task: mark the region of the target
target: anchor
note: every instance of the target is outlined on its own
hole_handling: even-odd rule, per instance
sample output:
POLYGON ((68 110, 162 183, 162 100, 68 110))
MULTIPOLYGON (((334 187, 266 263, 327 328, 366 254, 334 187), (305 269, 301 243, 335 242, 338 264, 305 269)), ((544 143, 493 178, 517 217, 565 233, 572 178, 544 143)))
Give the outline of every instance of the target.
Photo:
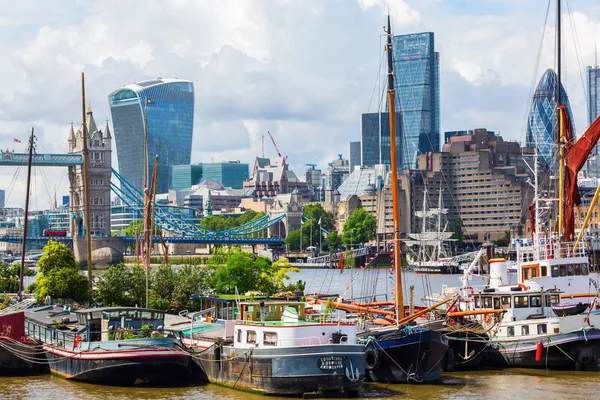
POLYGON ((348 379, 352 382, 357 382, 360 378, 360 374, 358 369, 357 367, 354 371, 353 369, 353 365, 351 360, 349 360, 349 363, 350 367, 349 369, 347 365, 345 370, 347 379, 348 379))

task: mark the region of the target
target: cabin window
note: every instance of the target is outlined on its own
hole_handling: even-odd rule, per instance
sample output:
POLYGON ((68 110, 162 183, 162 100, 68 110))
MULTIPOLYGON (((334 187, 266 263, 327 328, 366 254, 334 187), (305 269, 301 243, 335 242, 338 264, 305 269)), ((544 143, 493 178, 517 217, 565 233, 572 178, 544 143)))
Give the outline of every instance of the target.
POLYGON ((277 344, 277 333, 273 332, 264 332, 263 337, 263 344, 266 346, 276 346, 277 344))
POLYGON ((552 277, 558 277, 559 275, 559 267, 555 265, 551 267, 551 271, 552 277))
POLYGON ((547 325, 545 324, 538 324, 537 327, 537 333, 540 334, 546 334, 547 332, 547 325))
POLYGON ((511 301, 510 296, 502 296, 501 298, 502 308, 511 308, 511 301))
POLYGON ((530 279, 530 269, 528 268, 523 268, 523 280, 527 280, 530 279))
POLYGON ((529 305, 528 296, 515 296, 514 299, 514 308, 525 308, 529 307, 529 305))
POLYGON ((574 274, 577 276, 581 275, 581 264, 574 264, 574 274))
POLYGON ((583 263, 582 265, 581 263, 581 274, 584 275, 589 275, 589 267, 587 263, 583 263))
POLYGON ((242 331, 243 330, 239 329, 237 331, 237 342, 240 343, 242 342, 242 331))
POLYGON ((526 336, 529 335, 529 327, 528 325, 525 325, 521 326, 521 334, 522 336, 526 336))
POLYGON ((567 272, 568 276, 573 276, 574 274, 574 266, 571 264, 570 263, 567 267, 567 272))
POLYGON ((492 298, 488 296, 484 297, 483 298, 483 307, 486 308, 492 308, 492 298))
POLYGON ((533 307, 541 307, 541 297, 539 296, 530 296, 530 306, 533 307))
POLYGON ((535 278, 537 275, 537 268, 533 267, 531 269, 530 267, 531 273, 531 278, 535 278))
POLYGON ((480 296, 475 296, 475 307, 477 308, 481 308, 481 300, 480 296))
POLYGON ((558 294, 555 294, 551 296, 552 302, 552 304, 558 304, 560 302, 560 298, 558 294))
POLYGON ((510 326, 511 327, 507 327, 507 336, 512 337, 515 335, 514 327, 510 326))
POLYGON ((560 277, 566 277, 567 275, 567 267, 565 265, 561 265, 560 268, 560 277))
POLYGON ((247 331, 247 335, 246 342, 250 344, 252 344, 256 343, 256 338, 257 336, 255 331, 247 331))
POLYGON ((501 307, 500 303, 501 305, 500 299, 499 297, 494 297, 493 299, 493 303, 494 309, 500 309, 501 307))
POLYGON ((547 266, 541 266, 541 276, 547 276, 547 266))

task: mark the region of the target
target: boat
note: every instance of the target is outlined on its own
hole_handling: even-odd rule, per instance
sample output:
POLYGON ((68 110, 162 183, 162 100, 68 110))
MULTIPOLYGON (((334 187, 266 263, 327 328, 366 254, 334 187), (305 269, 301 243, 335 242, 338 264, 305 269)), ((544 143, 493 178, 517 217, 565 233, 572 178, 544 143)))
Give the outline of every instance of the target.
POLYGON ((416 248, 412 255, 407 255, 407 259, 409 264, 409 268, 417 273, 440 274, 456 274, 460 272, 460 265, 448 256, 448 250, 445 243, 452 241, 453 232, 447 232, 441 228, 441 218, 442 214, 447 214, 448 209, 442 208, 442 191, 440 186, 439 195, 438 208, 434 209, 427 209, 427 189, 425 188, 423 196, 423 207, 422 211, 418 211, 414 214, 422 220, 422 228, 420 233, 409 233, 410 239, 403 242, 410 248, 416 248), (436 216, 436 225, 435 230, 429 230, 427 226, 427 221, 436 216))
POLYGON ((38 343, 25 335, 24 328, 24 318, 23 309, 33 305, 34 301, 22 297, 24 287, 23 282, 24 270, 26 266, 26 244, 28 221, 29 199, 32 159, 35 136, 32 127, 29 143, 28 173, 27 178, 22 244, 21 265, 19 275, 19 286, 16 298, 16 303, 0 311, 0 375, 23 375, 47 373, 48 371, 44 355, 38 343))
MULTIPOLYGON (((389 112, 390 124, 390 150, 394 232, 394 253, 393 262, 394 284, 394 302, 395 312, 392 312, 393 321, 392 325, 380 326, 366 323, 364 329, 357 335, 365 346, 366 356, 366 380, 376 382, 419 383, 435 382, 441 379, 448 347, 448 340, 443 333, 424 327, 416 327, 412 325, 418 316, 427 313, 428 308, 405 318, 402 281, 401 251, 398 192, 398 169, 396 153, 395 112, 389 112)), ((395 93, 393 79, 391 20, 388 14, 387 29, 388 96, 389 109, 394 111, 395 93)), ((385 315, 383 311, 375 309, 373 313, 385 315)), ((357 311, 370 312, 368 306, 366 309, 357 311)))
POLYGON ((288 396, 309 393, 322 393, 326 395, 356 394, 361 391, 365 375, 365 353, 363 345, 357 343, 355 323, 333 322, 326 319, 312 320, 307 317, 304 302, 264 300, 260 301, 239 302, 235 319, 177 328, 183 342, 189 349, 197 369, 195 373, 198 379, 233 388, 268 395, 288 396))
MULTIPOLYGON (((595 369, 600 358, 600 329, 600 314, 586 312, 589 307, 583 304, 575 306, 561 304, 562 292, 552 288, 544 290, 530 289, 521 284, 517 285, 504 284, 507 278, 506 260, 499 258, 490 260, 490 283, 486 288, 477 290, 469 286, 461 288, 460 299, 457 304, 460 311, 449 313, 450 318, 458 318, 465 319, 471 323, 478 323, 485 327, 489 326, 487 348, 481 361, 483 365, 507 367, 540 368, 557 370, 564 369, 595 369)), ((474 345, 478 340, 467 339, 474 345)))
POLYGON ((25 311, 25 332, 27 336, 42 343, 50 368, 51 373, 66 379, 100 384, 130 386, 137 385, 171 385, 175 383, 189 381, 191 377, 191 358, 179 338, 163 336, 164 312, 145 308, 123 307, 113 307, 73 310, 59 306, 54 305, 39 307, 25 311))

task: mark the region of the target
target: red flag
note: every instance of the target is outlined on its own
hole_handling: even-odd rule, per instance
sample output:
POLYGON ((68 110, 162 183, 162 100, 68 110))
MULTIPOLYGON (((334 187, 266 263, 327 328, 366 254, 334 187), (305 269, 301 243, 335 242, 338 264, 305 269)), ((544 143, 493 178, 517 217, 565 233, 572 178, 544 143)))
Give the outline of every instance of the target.
POLYGON ((151 99, 150 98, 146 98, 146 104, 154 104, 154 101, 151 99))
POLYGON ((338 267, 340 270, 340 274, 343 273, 344 269, 344 263, 343 254, 340 254, 340 257, 338 263, 338 267))
POLYGON ((14 138, 14 142, 17 143, 21 143, 21 140, 20 140, 16 138, 14 138))

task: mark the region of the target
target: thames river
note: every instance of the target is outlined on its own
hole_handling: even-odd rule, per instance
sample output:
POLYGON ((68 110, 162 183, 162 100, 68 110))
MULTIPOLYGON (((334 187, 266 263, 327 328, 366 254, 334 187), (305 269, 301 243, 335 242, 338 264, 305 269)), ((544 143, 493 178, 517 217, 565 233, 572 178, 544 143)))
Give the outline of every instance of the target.
MULTIPOLYGON (((599 390, 598 373, 586 372, 548 372, 541 370, 512 369, 508 370, 484 371, 446 374, 439 385, 389 384, 384 385, 366 384, 362 398, 415 399, 538 399, 542 400, 559 399, 597 399, 599 390)), ((0 377, 0 398, 5 399, 49 399, 72 400, 79 399, 94 400, 141 399, 182 399, 257 400, 265 397, 209 384, 177 388, 150 388, 142 387, 130 388, 110 387, 73 382, 50 376, 21 378, 0 377)), ((268 397, 275 400, 280 398, 268 397)))

